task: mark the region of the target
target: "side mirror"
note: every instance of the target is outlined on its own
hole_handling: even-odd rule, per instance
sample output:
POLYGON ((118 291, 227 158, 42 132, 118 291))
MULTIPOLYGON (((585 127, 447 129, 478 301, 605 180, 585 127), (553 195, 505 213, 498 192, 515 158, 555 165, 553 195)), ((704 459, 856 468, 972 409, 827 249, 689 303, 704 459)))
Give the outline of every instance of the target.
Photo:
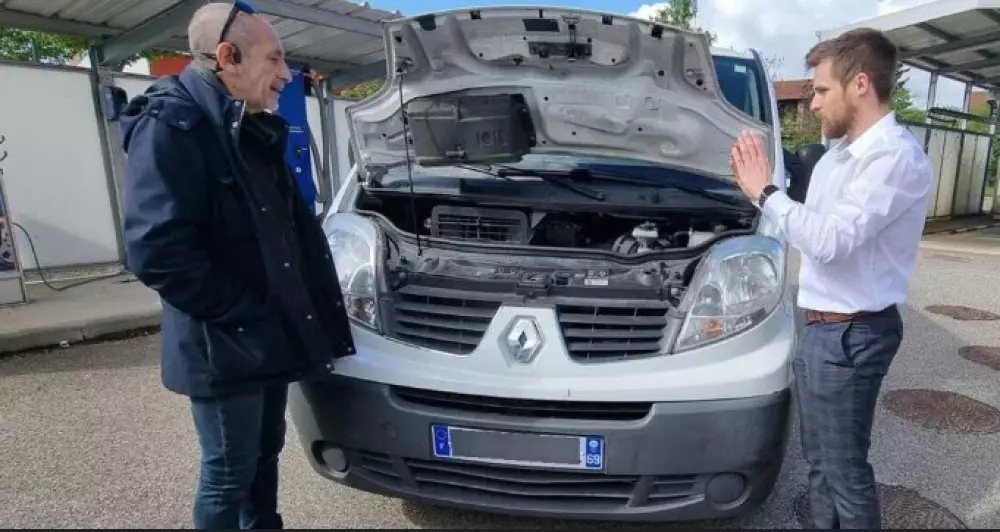
POLYGON ((793 153, 786 149, 783 151, 786 171, 790 174, 790 182, 787 192, 789 197, 798 202, 804 203, 814 168, 826 151, 826 147, 819 143, 813 143, 804 146, 793 153))

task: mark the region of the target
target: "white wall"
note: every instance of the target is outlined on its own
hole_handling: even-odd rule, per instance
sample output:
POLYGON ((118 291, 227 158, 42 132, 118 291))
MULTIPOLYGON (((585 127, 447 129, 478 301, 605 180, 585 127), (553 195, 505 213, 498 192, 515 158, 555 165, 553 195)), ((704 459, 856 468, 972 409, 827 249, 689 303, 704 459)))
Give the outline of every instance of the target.
MULTIPOLYGON (((31 236, 43 268, 112 263, 119 261, 112 207, 90 86, 89 71, 82 68, 0 63, 0 132, 8 138, 4 146, 10 155, 2 164, 11 219, 23 226, 31 236)), ((348 102, 336 101, 336 109, 337 145, 340 172, 348 172, 346 120, 342 113, 348 102)), ((116 84, 124 89, 130 98, 145 91, 155 79, 147 76, 123 74, 116 77, 116 84)), ((318 100, 310 96, 307 101, 307 120, 319 146, 323 141, 318 100)), ((27 240, 19 229, 15 230, 22 267, 27 269, 37 268, 27 240)), ((314 167, 314 176, 319 176, 318 169, 314 167)))
MULTIPOLYGON (((43 267, 115 262, 118 256, 111 206, 88 73, 80 69, 37 67, 22 65, 0 64, 0 133, 6 136, 5 148, 10 156, 3 162, 5 187, 12 221, 19 223, 30 233, 43 267)), ((14 228, 22 266, 27 269, 35 267, 30 247, 22 232, 14 228)))

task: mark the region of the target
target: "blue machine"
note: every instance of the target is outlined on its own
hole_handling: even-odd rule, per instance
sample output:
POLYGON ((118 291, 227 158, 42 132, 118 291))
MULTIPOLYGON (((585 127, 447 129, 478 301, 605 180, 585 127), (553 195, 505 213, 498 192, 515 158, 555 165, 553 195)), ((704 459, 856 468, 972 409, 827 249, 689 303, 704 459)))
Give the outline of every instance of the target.
POLYGON ((313 166, 311 161, 310 144, 310 134, 307 113, 306 101, 307 93, 307 80, 303 65, 289 62, 288 65, 292 75, 292 81, 284 87, 279 96, 277 114, 289 122, 290 131, 286 153, 286 161, 294 173, 303 196, 310 208, 315 212, 315 204, 317 192, 313 176, 313 166))

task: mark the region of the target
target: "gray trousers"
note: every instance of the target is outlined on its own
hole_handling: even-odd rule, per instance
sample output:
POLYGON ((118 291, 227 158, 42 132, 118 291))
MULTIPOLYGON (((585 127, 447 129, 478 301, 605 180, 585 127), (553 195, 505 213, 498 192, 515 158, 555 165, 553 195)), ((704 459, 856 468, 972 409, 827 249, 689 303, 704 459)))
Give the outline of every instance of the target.
POLYGON ((881 529, 881 516, 873 469, 868 459, 874 413, 882 382, 899 348, 902 337, 902 320, 897 308, 893 306, 883 312, 862 315, 848 322, 807 324, 801 334, 793 363, 797 392, 803 453, 809 467, 809 497, 813 526, 817 528, 881 529))

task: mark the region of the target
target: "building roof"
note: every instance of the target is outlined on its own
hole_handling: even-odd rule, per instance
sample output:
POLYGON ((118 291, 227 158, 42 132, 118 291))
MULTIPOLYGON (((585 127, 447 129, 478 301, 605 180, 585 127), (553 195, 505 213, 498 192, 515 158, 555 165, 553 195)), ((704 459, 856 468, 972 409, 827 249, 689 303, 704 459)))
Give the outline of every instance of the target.
POLYGON ((791 79, 789 80, 778 80, 774 82, 777 101, 799 100, 811 98, 812 92, 812 84, 810 79, 791 79))
MULTIPOLYGON (((186 25, 192 13, 210 0, 0 0, 0 25, 97 39, 102 63, 112 64, 148 48, 182 51, 187 49, 186 25)), ((341 76, 343 81, 378 77, 384 74, 384 43, 382 21, 400 17, 399 13, 380 10, 345 0, 249 0, 250 4, 273 24, 282 38, 290 60, 309 64, 312 69, 341 76)))
POLYGON ((905 64, 955 80, 994 90, 1000 90, 1000 0, 939 0, 817 33, 820 39, 828 39, 855 28, 868 27, 883 31, 900 49, 900 60, 905 64))

